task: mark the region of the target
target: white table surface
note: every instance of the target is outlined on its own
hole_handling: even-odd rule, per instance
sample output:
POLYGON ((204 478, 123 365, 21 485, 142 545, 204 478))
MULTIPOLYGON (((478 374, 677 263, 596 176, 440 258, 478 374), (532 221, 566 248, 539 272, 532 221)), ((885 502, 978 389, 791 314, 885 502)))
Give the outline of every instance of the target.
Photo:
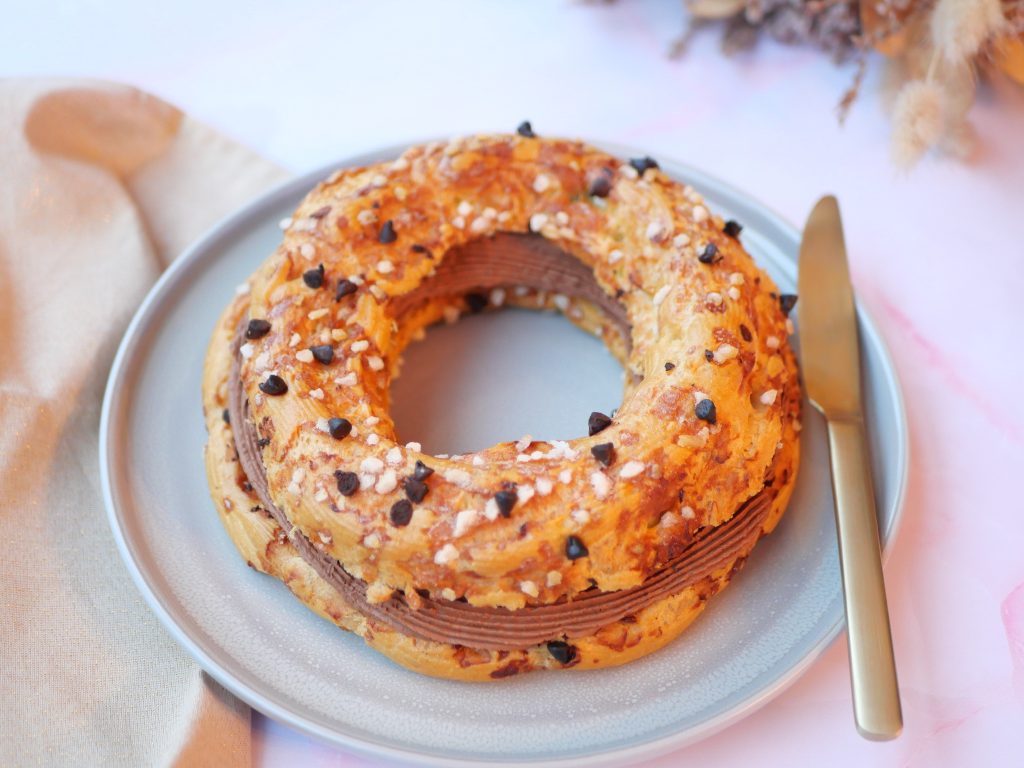
MULTIPOLYGON (((566 2, 338 2, 152 2, 6 2, 0 21, 0 76, 49 74, 98 77, 129 82, 151 91, 296 172, 389 143, 480 130, 509 130, 528 117, 539 133, 581 136, 636 145, 704 167, 800 223, 819 195, 830 190, 841 198, 856 286, 892 348, 907 397, 914 456, 904 525, 887 573, 906 720, 905 736, 887 745, 864 742, 852 728, 845 643, 837 642, 795 686, 749 718, 714 737, 646 765, 731 765, 942 766, 1022 764, 1024 738, 1024 519, 1014 481, 1024 472, 1024 367, 1019 340, 1024 321, 1024 89, 1005 83, 983 88, 971 116, 982 144, 970 163, 929 158, 910 175, 898 174, 888 160, 888 124, 879 98, 881 62, 874 59, 863 94, 843 128, 837 125, 833 109, 853 73, 813 51, 762 43, 755 52, 730 59, 720 57, 716 32, 700 34, 683 60, 668 60, 666 50, 682 28, 681 2, 622 0, 609 6, 566 2)), ((256 715, 254 753, 258 766, 376 766, 379 762, 343 754, 256 715)))

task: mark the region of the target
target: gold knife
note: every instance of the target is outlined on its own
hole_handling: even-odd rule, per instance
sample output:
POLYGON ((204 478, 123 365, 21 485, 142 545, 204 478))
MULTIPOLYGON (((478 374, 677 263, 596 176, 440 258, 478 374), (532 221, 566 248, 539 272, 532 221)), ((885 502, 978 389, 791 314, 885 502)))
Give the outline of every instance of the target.
POLYGON ((809 399, 827 420, 841 572, 848 629, 847 633, 855 720, 859 733, 870 740, 894 739, 902 730, 902 716, 883 576, 872 479, 865 436, 860 379, 860 362, 857 322, 838 202, 834 196, 826 196, 817 203, 807 221, 800 250, 798 279, 801 363, 802 373, 809 399))

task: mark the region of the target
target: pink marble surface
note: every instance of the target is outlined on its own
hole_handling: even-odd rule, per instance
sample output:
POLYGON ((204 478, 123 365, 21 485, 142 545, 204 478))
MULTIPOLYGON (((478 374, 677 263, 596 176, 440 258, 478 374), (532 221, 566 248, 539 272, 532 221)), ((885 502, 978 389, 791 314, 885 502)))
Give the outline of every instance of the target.
MULTIPOLYGON (((852 726, 845 644, 837 642, 793 687, 752 716, 714 737, 645 765, 737 765, 950 766, 1021 765, 1024 753, 1024 513, 1012 483, 1024 472, 1024 364, 1019 340, 1024 318, 1024 92, 1005 83, 984 88, 971 115, 982 145, 969 162, 928 159, 910 175, 896 173, 887 158, 888 125, 881 107, 879 66, 873 66, 862 97, 842 129, 833 108, 852 75, 815 52, 762 44, 755 53, 724 60, 713 32, 697 37, 687 58, 671 62, 664 53, 682 24, 678 2, 620 2, 611 6, 567 2, 293 3, 288 8, 273 2, 140 4, 121 0, 103 3, 43 3, 6 10, 0 34, 0 74, 75 74, 130 81, 159 94, 296 171, 377 146, 426 136, 510 128, 528 116, 543 133, 576 135, 634 144, 702 166, 766 202, 792 221, 800 223, 820 193, 834 191, 842 202, 856 286, 892 349, 907 399, 913 457, 903 529, 886 568, 906 722, 905 734, 895 742, 877 745, 860 740, 852 726)), ((326 747, 258 716, 254 719, 255 761, 261 766, 374 766, 382 764, 326 747)))

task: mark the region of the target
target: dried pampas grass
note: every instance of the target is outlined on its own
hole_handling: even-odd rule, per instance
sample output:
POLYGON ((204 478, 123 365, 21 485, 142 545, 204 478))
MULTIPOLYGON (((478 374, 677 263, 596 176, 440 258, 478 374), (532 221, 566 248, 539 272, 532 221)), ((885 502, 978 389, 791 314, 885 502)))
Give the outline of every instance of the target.
POLYGON ((968 157, 974 145, 974 133, 966 119, 975 97, 978 77, 1005 75, 1024 86, 1024 0, 682 0, 691 17, 685 42, 696 26, 720 25, 724 28, 723 51, 732 52, 753 46, 759 34, 768 34, 780 41, 811 43, 831 52, 838 60, 853 56, 857 68, 851 85, 842 96, 837 111, 841 122, 860 94, 870 52, 880 53, 886 58, 887 103, 893 103, 894 132, 891 152, 896 163, 905 169, 915 164, 929 151, 960 157, 968 157))
POLYGON ((894 127, 892 146, 892 158, 899 167, 908 169, 917 163, 926 152, 937 144, 942 137, 944 126, 944 116, 943 93, 934 83, 924 80, 918 80, 907 84, 898 95, 893 113, 894 127))
POLYGON ((936 49, 951 63, 957 63, 974 57, 985 43, 1005 26, 1006 22, 1000 0, 938 0, 931 15, 931 31, 936 49))

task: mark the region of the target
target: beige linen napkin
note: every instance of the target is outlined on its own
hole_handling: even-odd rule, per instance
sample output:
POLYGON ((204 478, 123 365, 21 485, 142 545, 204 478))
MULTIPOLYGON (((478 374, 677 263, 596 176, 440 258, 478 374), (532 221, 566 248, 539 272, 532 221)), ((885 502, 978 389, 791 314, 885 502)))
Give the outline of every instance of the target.
POLYGON ((121 333, 148 288, 170 260, 217 219, 284 176, 284 172, 157 99, 125 86, 81 81, 0 80, 0 543, 0 765, 236 766, 249 764, 249 710, 209 680, 168 636, 145 605, 120 560, 106 520, 98 480, 97 433, 103 386, 121 333))

